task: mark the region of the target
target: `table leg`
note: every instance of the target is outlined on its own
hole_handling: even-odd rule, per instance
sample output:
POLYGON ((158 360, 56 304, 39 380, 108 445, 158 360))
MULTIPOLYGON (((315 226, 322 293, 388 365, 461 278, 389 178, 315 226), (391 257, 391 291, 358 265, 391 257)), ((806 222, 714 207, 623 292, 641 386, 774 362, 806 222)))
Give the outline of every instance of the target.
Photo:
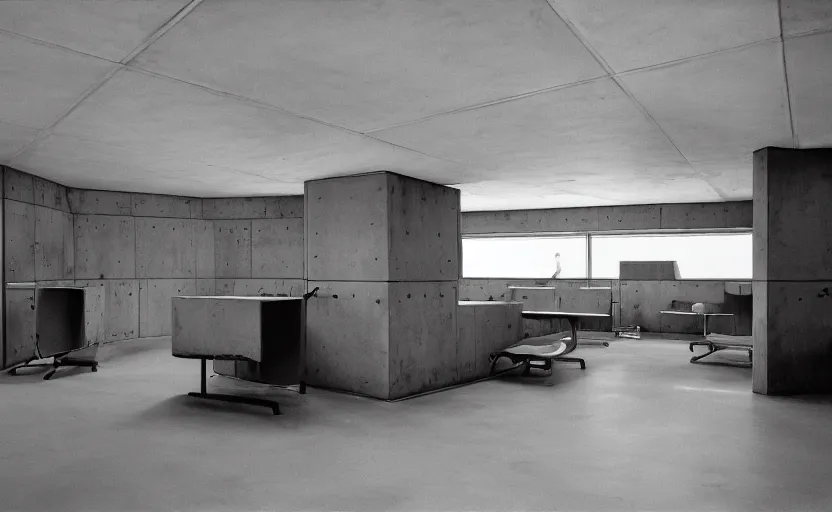
POLYGON ((201 358, 201 392, 188 392, 188 396, 197 398, 213 400, 257 406, 266 407, 271 409, 274 415, 279 415, 280 413, 278 402, 272 400, 250 397, 234 395, 211 393, 207 393, 207 384, 206 380, 207 376, 206 366, 207 362, 206 358, 201 358))
POLYGON ((707 331, 707 315, 703 315, 703 336, 707 337, 708 332, 707 331))
POLYGON ((568 319, 570 326, 571 330, 571 334, 573 338, 573 342, 574 342, 576 346, 578 343, 578 335, 577 337, 579 319, 568 318, 570 319, 568 319))
POLYGON ((206 371, 206 359, 202 357, 201 362, 201 394, 207 394, 206 371))

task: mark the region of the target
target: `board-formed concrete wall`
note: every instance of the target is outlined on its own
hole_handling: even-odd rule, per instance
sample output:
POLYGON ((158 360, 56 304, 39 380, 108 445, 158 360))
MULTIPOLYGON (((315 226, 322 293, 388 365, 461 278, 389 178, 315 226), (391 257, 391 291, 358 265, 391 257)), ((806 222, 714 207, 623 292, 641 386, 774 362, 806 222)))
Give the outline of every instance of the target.
POLYGON ((320 287, 318 297, 307 304, 307 383, 364 394, 384 399, 393 399, 450 385, 458 381, 456 358, 458 281, 460 273, 459 196, 458 190, 387 172, 381 172, 306 182, 305 216, 307 239, 306 253, 308 288, 320 287))
POLYGON ((26 359, 34 352, 35 332, 35 286, 46 286, 73 285, 75 276, 75 256, 73 216, 70 210, 66 188, 51 182, 3 167, 3 180, 4 190, 3 211, 5 227, 4 235, 5 283, 28 283, 33 285, 6 290, 6 330, 3 341, 2 365, 9 366, 26 359))
POLYGON ((212 257, 214 266, 215 286, 213 293, 220 295, 277 295, 300 296, 304 293, 304 247, 303 196, 288 196, 282 197, 229 198, 202 199, 203 218, 206 225, 203 246, 198 253, 203 254, 206 248, 213 245, 212 257))
MULTIPOLYGON (((5 167, 4 172, 4 194, 6 283, 35 283, 37 287, 63 285, 101 288, 104 342, 171 334, 171 297, 178 295, 303 295, 303 200, 301 196, 260 198, 208 199, 159 195, 74 189, 5 167), (228 225, 241 226, 232 239, 226 231, 228 225)), ((35 317, 34 290, 6 293, 7 320, 6 337, 14 339, 0 345, 16 349, 5 358, 5 367, 17 363, 31 353, 34 340, 35 317)))
POLYGON ((463 212, 461 220, 462 234, 525 233, 546 232, 579 232, 657 230, 751 228, 753 218, 751 201, 735 202, 617 206, 532 210, 463 212))

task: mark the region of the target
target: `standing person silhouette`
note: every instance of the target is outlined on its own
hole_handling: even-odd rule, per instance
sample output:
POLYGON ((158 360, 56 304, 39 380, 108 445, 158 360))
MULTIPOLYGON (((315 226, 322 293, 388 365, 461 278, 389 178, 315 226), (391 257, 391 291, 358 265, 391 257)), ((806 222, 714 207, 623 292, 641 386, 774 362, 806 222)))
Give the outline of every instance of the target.
POLYGON ((561 273, 562 269, 562 268, 560 260, 560 253, 556 253, 555 256, 556 266, 556 270, 554 274, 552 275, 552 279, 557 279, 561 273))

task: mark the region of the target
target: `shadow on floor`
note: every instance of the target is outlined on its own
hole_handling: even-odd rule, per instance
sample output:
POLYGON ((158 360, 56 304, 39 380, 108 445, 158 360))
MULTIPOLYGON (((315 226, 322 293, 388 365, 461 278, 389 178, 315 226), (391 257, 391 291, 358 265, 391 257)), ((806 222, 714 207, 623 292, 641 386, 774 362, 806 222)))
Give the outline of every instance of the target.
POLYGON ((577 367, 577 363, 561 363, 555 362, 554 367, 552 372, 540 370, 532 370, 529 375, 523 375, 522 368, 516 370, 505 374, 494 379, 503 382, 515 385, 526 386, 552 387, 562 385, 581 380, 584 376, 583 373, 589 371, 589 364, 587 370, 582 370, 577 367))
POLYGON ((302 403, 287 396, 269 397, 279 402, 282 415, 275 416, 269 408, 202 399, 189 396, 185 394, 179 394, 163 400, 148 408, 138 412, 125 422, 126 425, 170 423, 189 425, 198 428, 207 422, 214 426, 239 426, 242 420, 247 425, 279 425, 290 417, 293 424, 306 417, 302 403))
POLYGON ((56 381, 63 378, 88 373, 92 373, 89 368, 68 366, 60 367, 51 377, 48 381, 44 381, 43 378, 47 373, 53 369, 51 364, 48 366, 33 366, 18 369, 15 375, 8 374, 8 369, 2 371, 0 375, 0 385, 12 385, 31 384, 35 382, 44 382, 56 381))

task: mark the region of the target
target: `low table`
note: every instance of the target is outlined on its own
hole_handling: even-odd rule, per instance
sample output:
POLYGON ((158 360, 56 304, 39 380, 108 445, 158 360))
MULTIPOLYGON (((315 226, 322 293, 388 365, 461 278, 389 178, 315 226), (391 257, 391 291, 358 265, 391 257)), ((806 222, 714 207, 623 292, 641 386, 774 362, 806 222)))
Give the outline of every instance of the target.
POLYGON ((747 367, 751 366, 753 359, 753 336, 733 336, 714 334, 706 336, 706 341, 699 341, 690 343, 689 348, 692 353, 694 346, 707 346, 709 351, 701 355, 692 357, 690 362, 695 363, 705 357, 721 350, 734 350, 747 351, 749 360, 748 363, 737 362, 733 364, 747 367))
MULTIPOLYGON (((572 333, 573 340, 578 340, 577 333, 581 319, 590 318, 609 318, 610 314, 599 313, 565 312, 561 311, 522 311, 522 318, 543 320, 544 319, 565 319, 569 322, 572 333)), ((609 343, 605 341, 599 343, 605 347, 609 347, 609 343)))
POLYGON ((706 336, 708 335, 707 328, 707 320, 709 316, 735 316, 731 313, 699 313, 683 311, 664 310, 659 312, 662 314, 676 315, 695 316, 703 316, 703 335, 706 336))

